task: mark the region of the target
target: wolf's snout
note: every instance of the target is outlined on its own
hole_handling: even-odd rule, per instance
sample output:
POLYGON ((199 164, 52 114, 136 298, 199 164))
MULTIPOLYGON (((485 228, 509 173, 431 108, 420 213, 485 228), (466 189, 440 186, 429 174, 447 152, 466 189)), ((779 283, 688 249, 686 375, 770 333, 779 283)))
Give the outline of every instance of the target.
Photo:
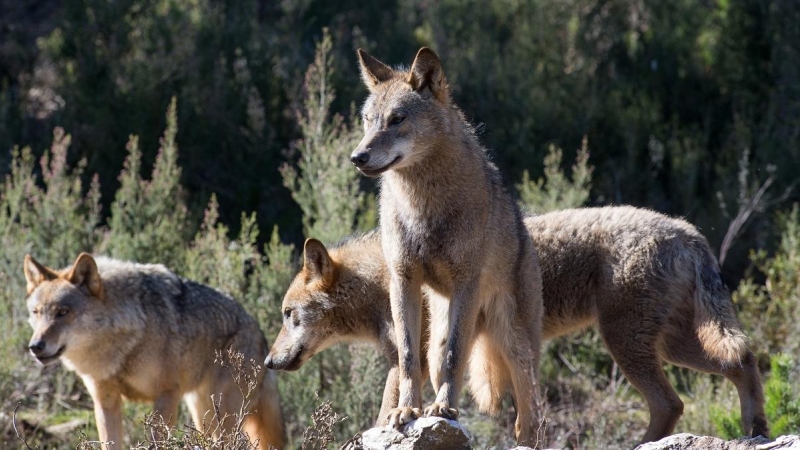
POLYGON ((351 156, 350 161, 357 167, 362 167, 369 161, 370 157, 369 153, 365 151, 355 151, 351 156))
POLYGON ((29 345, 29 349, 31 353, 37 356, 41 355, 43 351, 44 351, 46 347, 46 343, 42 340, 37 340, 36 342, 32 341, 29 345))
POLYGON ((269 354, 266 358, 264 362, 264 364, 267 369, 274 369, 274 365, 275 366, 273 358, 271 354, 269 354))

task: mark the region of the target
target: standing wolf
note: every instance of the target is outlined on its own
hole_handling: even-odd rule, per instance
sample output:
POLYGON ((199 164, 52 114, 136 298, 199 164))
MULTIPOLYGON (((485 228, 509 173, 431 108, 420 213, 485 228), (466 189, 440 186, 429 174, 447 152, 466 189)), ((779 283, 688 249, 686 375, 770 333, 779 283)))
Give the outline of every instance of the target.
POLYGON ((389 267, 391 305, 399 356, 399 403, 389 414, 389 423, 398 427, 418 417, 421 404, 421 351, 422 285, 427 289, 432 324, 428 357, 433 385, 437 393, 435 402, 423 410, 426 416, 457 417, 458 400, 469 353, 478 335, 492 347, 508 369, 517 403, 516 435, 519 443, 535 444, 538 423, 536 374, 539 354, 542 305, 538 261, 517 206, 503 186, 498 169, 490 162, 474 131, 451 101, 449 91, 438 57, 428 48, 420 49, 409 71, 394 70, 359 49, 358 53, 362 77, 370 92, 362 111, 366 134, 350 158, 363 174, 373 177, 381 174, 380 223, 383 250, 389 267))
MULTIPOLYGON (((608 207, 567 210, 529 217, 524 221, 541 261, 544 308, 542 335, 546 340, 596 324, 609 351, 630 382, 646 399, 650 412, 650 423, 642 442, 660 439, 672 432, 684 406, 667 381, 661 366, 664 361, 699 371, 724 375, 736 386, 740 400, 743 431, 754 436, 768 434, 762 389, 754 355, 748 350, 729 295, 719 277, 719 267, 704 237, 689 223, 646 210, 629 207, 608 207)), ((278 369, 296 369, 312 356, 337 341, 377 341, 393 367, 388 374, 378 425, 386 425, 385 414, 396 405, 398 388, 397 359, 391 324, 388 270, 381 251, 380 236, 375 232, 347 240, 329 251, 316 240, 309 240, 304 251, 307 262, 286 293, 283 307, 300 320, 286 321, 267 358, 269 366, 278 369)), ((491 345, 475 345, 470 356, 469 389, 482 411, 497 413, 510 376, 491 345)))
POLYGON ((117 444, 112 448, 121 448, 122 430, 121 406, 123 397, 133 400, 154 402, 154 410, 169 424, 174 424, 179 401, 185 399, 197 429, 218 433, 231 430, 235 423, 235 414, 246 404, 245 430, 254 442, 257 438, 262 449, 282 446, 284 437, 283 423, 274 373, 262 369, 249 399, 244 399, 240 388, 247 392, 247 386, 238 386, 228 368, 215 363, 215 351, 233 350, 242 353, 245 361, 262 361, 267 352, 267 343, 256 322, 238 303, 211 288, 179 277, 161 265, 148 265, 98 258, 82 252, 71 267, 58 271, 43 266, 28 255, 23 264, 27 282, 29 321, 33 329, 29 350, 43 366, 62 360, 67 368, 79 373, 92 397, 100 440, 117 444))

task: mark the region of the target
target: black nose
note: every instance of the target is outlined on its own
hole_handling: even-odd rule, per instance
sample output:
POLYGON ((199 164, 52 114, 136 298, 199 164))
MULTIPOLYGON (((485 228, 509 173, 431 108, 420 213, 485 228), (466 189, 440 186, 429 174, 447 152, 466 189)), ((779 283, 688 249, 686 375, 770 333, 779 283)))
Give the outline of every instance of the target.
POLYGON ((46 343, 44 341, 40 340, 39 341, 33 342, 29 344, 29 349, 34 355, 38 355, 42 353, 46 347, 46 343))
POLYGON ((351 154, 351 162, 357 167, 361 167, 366 164, 370 160, 370 156, 368 152, 359 152, 351 154))
POLYGON ((273 359, 271 355, 268 355, 265 360, 264 363, 266 368, 271 369, 275 368, 274 367, 273 359))

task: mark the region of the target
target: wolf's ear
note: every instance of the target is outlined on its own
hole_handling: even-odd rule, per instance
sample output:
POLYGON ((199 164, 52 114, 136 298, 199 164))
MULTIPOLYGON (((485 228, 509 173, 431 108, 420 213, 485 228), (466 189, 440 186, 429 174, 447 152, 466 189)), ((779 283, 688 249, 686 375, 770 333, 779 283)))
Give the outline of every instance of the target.
POLYGON ((53 280, 58 276, 54 271, 38 263, 31 255, 27 254, 24 258, 23 268, 27 284, 27 293, 29 294, 39 285, 45 281, 53 280))
POLYGON ((84 252, 78 256, 71 269, 65 277, 67 281, 77 286, 85 286, 93 296, 102 298, 103 294, 102 284, 94 258, 89 254, 84 252))
POLYGON ((362 78, 365 84, 370 91, 373 91, 379 84, 392 78, 394 71, 388 66, 373 57, 360 48, 357 51, 362 78))
POLYGON ((324 245, 320 241, 310 238, 305 241, 304 248, 304 267, 312 280, 320 279, 327 287, 331 284, 333 277, 333 263, 324 245))
POLYGON ((412 65, 409 76, 408 82, 414 90, 424 95, 430 92, 437 100, 446 105, 449 101, 449 89, 438 56, 429 48, 423 46, 418 52, 412 65))

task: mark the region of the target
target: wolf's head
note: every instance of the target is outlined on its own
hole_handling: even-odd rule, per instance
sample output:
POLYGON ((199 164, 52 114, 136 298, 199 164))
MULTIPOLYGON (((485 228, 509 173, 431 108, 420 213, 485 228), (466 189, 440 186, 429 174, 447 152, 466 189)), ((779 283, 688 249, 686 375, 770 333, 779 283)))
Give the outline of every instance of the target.
POLYGON ((103 286, 94 260, 90 254, 81 253, 71 267, 61 271, 56 271, 40 264, 29 255, 24 258, 24 272, 27 283, 29 323, 33 329, 33 335, 29 343, 29 351, 41 364, 47 365, 56 361, 74 345, 82 345, 83 338, 92 325, 84 322, 90 319, 84 313, 95 302, 104 302, 103 286))
POLYGON ((373 177, 391 169, 400 170, 418 163, 424 159, 427 152, 436 147, 436 138, 447 132, 446 120, 450 101, 449 89, 437 55, 428 48, 421 48, 418 53, 409 71, 394 70, 360 49, 358 53, 362 78, 370 92, 362 110, 365 135, 351 156, 352 163, 365 175, 373 177))
POLYGON ((283 320, 282 328, 265 361, 265 366, 270 369, 287 370, 297 370, 312 356, 335 343, 340 336, 340 331, 335 322, 335 315, 331 312, 337 305, 331 294, 336 280, 336 267, 324 245, 316 239, 307 239, 304 246, 303 267, 291 284, 284 298, 282 306, 283 320))

